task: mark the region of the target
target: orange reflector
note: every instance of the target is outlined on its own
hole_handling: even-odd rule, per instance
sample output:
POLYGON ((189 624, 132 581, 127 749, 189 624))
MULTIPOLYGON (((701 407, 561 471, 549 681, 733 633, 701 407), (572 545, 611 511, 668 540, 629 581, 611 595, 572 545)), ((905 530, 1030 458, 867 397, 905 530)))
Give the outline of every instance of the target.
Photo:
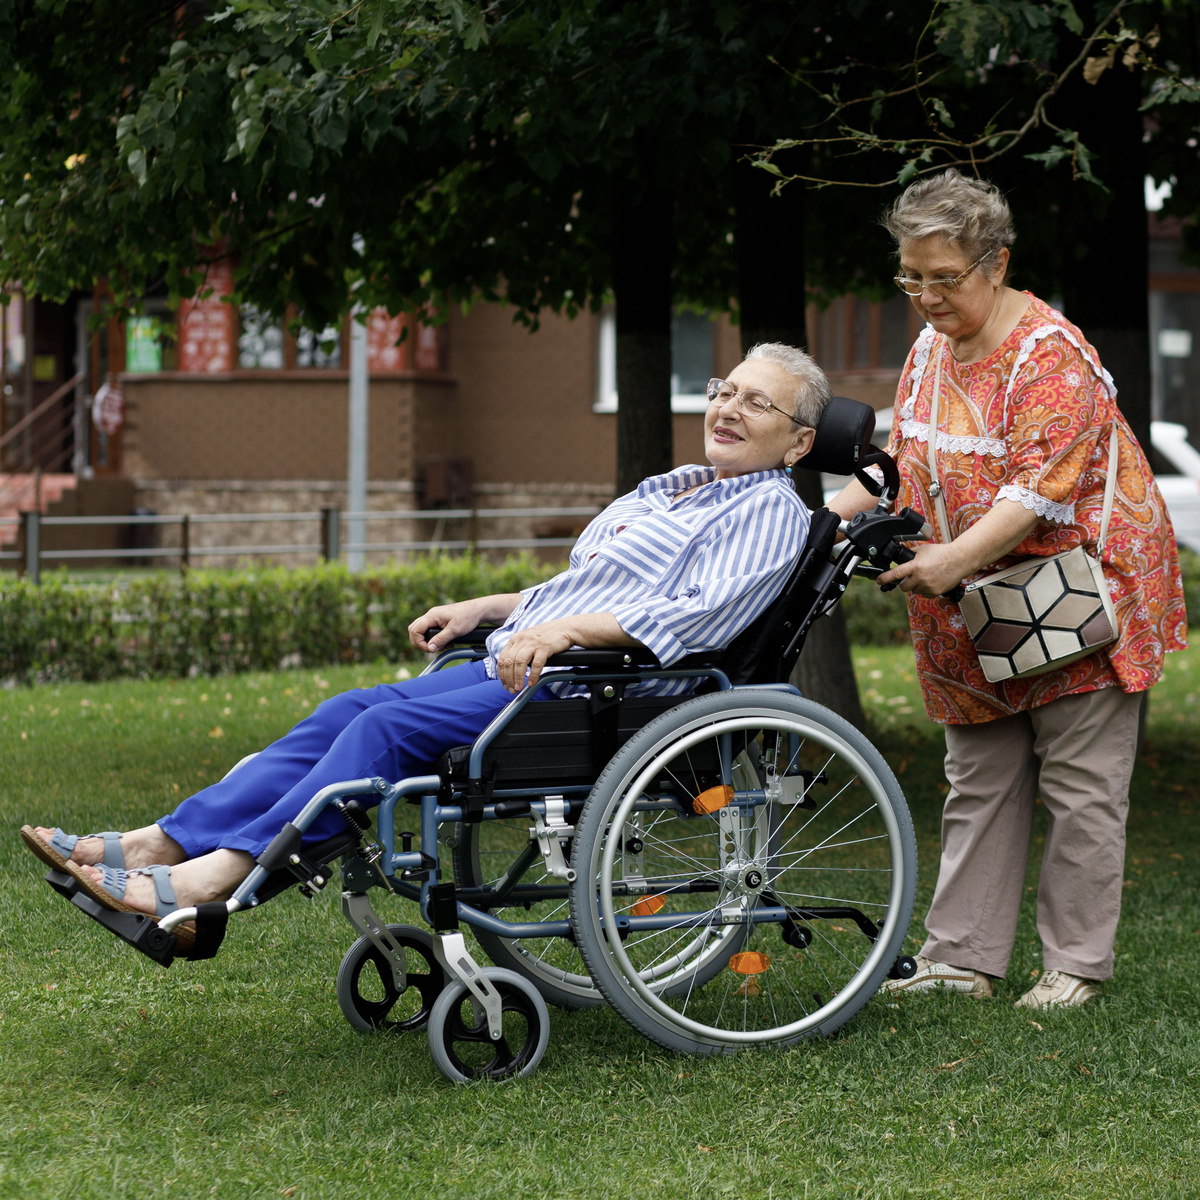
POLYGON ((726 785, 717 785, 700 793, 693 801, 693 811, 698 814, 709 814, 723 808, 731 802, 734 796, 734 790, 732 786, 726 785))
POLYGON ((640 900, 631 908, 631 916, 652 916, 661 910, 666 903, 664 895, 650 895, 640 900))
POLYGON ((768 955, 758 952, 745 951, 734 954, 730 959, 728 964, 730 969, 736 973, 751 976, 763 973, 770 967, 771 961, 768 955))

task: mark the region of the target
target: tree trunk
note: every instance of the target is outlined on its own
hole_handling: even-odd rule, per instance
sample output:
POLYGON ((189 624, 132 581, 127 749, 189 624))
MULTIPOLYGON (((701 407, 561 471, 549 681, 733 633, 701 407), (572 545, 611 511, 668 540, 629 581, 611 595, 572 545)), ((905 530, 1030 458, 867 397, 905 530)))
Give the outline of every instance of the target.
POLYGON ((1142 71, 1125 68, 1119 60, 1092 85, 1075 76, 1064 89, 1061 111, 1055 118, 1078 130, 1081 140, 1095 156, 1093 170, 1110 190, 1106 193, 1093 184, 1063 177, 1061 207, 1064 232, 1062 274, 1065 315, 1082 329, 1117 385, 1119 404, 1140 444, 1149 452, 1151 395, 1148 302, 1148 225, 1144 199, 1145 158, 1141 104, 1142 71))
POLYGON ((646 477, 670 470, 674 464, 671 407, 671 329, 673 237, 673 194, 644 182, 650 175, 650 163, 640 179, 618 180, 614 200, 613 280, 616 305, 616 373, 619 402, 617 418, 617 495, 636 488, 646 477))
MULTIPOLYGON (((806 347, 804 232, 804 192, 801 184, 793 183, 778 196, 770 195, 771 179, 766 173, 740 160, 735 163, 736 233, 742 349, 744 354, 756 342, 781 342, 799 347, 806 347)), ((840 607, 813 624, 791 680, 807 697, 835 711, 861 729, 865 722, 851 660, 844 615, 840 607)), ((795 468, 796 489, 811 510, 823 504, 820 474, 795 468)))

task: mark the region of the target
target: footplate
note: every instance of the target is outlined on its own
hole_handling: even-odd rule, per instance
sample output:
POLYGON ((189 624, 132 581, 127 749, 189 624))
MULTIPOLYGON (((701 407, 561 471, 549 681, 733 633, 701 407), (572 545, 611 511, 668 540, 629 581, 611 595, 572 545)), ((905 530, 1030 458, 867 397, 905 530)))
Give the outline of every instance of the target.
POLYGON ((50 885, 79 909, 129 945, 166 968, 170 966, 176 956, 178 948, 175 937, 159 928, 157 921, 148 915, 113 911, 105 907, 79 888, 78 881, 68 874, 52 870, 44 877, 50 885))

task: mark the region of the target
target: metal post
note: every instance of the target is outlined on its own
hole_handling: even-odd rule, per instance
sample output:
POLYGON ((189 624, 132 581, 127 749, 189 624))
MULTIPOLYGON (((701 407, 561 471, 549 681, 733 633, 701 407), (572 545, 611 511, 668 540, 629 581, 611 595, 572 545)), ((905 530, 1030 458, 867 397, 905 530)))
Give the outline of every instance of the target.
POLYGON ((40 584, 40 511, 34 510, 20 512, 22 540, 24 555, 24 575, 35 585, 40 584))
POLYGON ((336 561, 340 555, 340 510, 335 505, 321 508, 321 549, 322 558, 328 562, 336 561))
POLYGON ((181 518, 181 536, 180 569, 181 575, 185 575, 190 566, 190 525, 189 514, 184 513, 181 518))
MULTIPOLYGON (((367 501, 367 487, 368 416, 369 412, 366 312, 358 306, 352 314, 349 383, 349 437, 347 503, 350 513, 365 512, 367 501)), ((351 517, 348 522, 347 535, 350 545, 362 545, 365 541, 365 521, 360 517, 351 517)), ((347 551, 346 562, 351 571, 363 569, 365 558, 362 550, 347 551)))

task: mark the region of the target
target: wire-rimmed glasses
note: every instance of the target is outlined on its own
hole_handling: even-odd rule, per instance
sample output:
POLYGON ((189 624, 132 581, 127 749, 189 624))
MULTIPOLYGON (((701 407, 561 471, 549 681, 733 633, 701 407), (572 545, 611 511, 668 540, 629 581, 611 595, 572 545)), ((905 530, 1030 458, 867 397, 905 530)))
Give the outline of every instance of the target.
POLYGON ((956 277, 937 279, 927 281, 910 279, 902 275, 894 277, 895 284, 908 296, 917 297, 927 290, 940 297, 946 297, 956 292, 961 284, 972 271, 990 255, 990 251, 983 255, 956 277))
POLYGON ((773 404, 768 395, 756 389, 737 389, 730 382, 715 377, 708 382, 707 397, 710 404, 725 405, 732 399, 736 400, 738 409, 745 417, 758 418, 772 410, 779 413, 797 425, 804 424, 798 418, 773 404))

